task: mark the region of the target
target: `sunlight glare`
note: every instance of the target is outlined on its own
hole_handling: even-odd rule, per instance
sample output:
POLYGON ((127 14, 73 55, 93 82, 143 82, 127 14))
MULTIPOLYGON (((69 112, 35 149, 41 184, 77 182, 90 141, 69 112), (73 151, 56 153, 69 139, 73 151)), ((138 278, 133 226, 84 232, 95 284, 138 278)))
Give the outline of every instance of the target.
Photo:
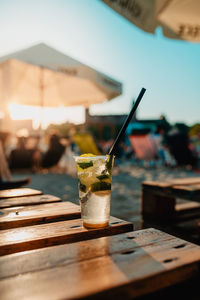
POLYGON ((70 122, 75 124, 79 124, 84 123, 85 120, 84 107, 80 106, 67 107, 61 106, 53 108, 48 108, 46 107, 42 108, 34 106, 27 106, 21 105, 14 103, 13 103, 9 105, 10 114, 13 121, 14 120, 20 120, 31 119, 33 122, 33 129, 37 129, 41 123, 43 129, 47 128, 49 124, 60 124, 66 122, 70 122))
POLYGON ((29 231, 28 233, 26 230, 21 230, 17 232, 12 233, 14 232, 10 232, 6 233, 5 238, 5 240, 14 242, 15 241, 19 241, 23 239, 23 240, 28 238, 29 237, 30 237, 29 231))

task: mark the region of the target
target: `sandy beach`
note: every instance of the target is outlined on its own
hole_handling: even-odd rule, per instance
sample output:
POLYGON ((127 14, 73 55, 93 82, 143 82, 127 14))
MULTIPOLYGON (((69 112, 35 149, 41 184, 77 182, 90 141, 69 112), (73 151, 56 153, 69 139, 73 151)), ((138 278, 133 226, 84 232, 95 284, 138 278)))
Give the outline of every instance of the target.
MULTIPOLYGON (((127 161, 120 164, 114 168, 113 176, 111 208, 111 215, 133 222, 136 230, 140 228, 140 205, 141 187, 141 183, 146 180, 170 180, 174 178, 199 177, 199 173, 195 173, 194 171, 182 169, 172 169, 165 167, 140 167, 129 161, 127 161)), ((44 174, 40 173, 35 174, 31 173, 26 173, 22 174, 13 174, 13 178, 20 178, 28 175, 31 179, 31 182, 28 187, 42 190, 43 193, 58 196, 64 201, 69 201, 78 204, 78 199, 77 178, 74 178, 66 174, 56 174, 52 173, 44 174)))

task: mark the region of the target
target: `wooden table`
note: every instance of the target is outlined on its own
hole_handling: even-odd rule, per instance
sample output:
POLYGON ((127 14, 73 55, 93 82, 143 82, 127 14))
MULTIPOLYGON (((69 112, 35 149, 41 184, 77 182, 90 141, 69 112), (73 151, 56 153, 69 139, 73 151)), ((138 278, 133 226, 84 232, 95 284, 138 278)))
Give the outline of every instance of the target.
POLYGON ((143 219, 146 225, 144 226, 156 226, 161 229, 176 233, 180 236, 193 242, 200 244, 200 178, 195 178, 175 179, 171 181, 145 181, 142 185, 142 197, 141 202, 143 219), (182 199, 186 201, 178 202, 177 199, 182 199))
POLYGON ((15 188, 17 189, 0 190, 0 199, 5 199, 9 198, 22 197, 31 196, 40 195, 43 193, 40 191, 35 189, 27 188, 15 188))
POLYGON ((133 224, 113 217, 110 220, 110 226, 104 229, 86 229, 82 227, 80 216, 80 207, 70 202, 59 202, 55 196, 55 203, 51 203, 54 196, 48 195, 45 205, 43 199, 39 205, 38 195, 26 197, 22 195, 19 199, 19 207, 15 200, 15 206, 8 206, 0 209, 0 294, 2 300, 19 299, 104 299, 132 299, 167 288, 182 283, 192 279, 199 278, 200 247, 155 229, 151 228, 133 232, 133 224), (29 205, 22 206, 21 198, 28 199, 29 205))

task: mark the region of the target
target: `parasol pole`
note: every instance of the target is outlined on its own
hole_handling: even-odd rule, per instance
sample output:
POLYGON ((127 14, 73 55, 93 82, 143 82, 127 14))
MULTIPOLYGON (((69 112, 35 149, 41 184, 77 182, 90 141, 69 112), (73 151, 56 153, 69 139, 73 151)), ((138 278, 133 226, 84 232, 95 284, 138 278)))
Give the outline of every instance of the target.
POLYGON ((39 85, 40 101, 40 106, 41 108, 40 113, 40 117, 39 132, 41 138, 42 135, 43 128, 42 130, 42 128, 44 116, 44 110, 43 112, 44 104, 44 69, 41 65, 40 67, 40 78, 39 85))

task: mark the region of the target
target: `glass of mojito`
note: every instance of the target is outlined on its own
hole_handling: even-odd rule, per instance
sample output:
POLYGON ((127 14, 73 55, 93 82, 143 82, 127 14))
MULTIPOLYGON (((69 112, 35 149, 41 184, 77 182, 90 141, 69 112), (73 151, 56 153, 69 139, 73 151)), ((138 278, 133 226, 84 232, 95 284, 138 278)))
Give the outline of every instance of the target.
POLYGON ((75 157, 77 168, 78 179, 79 193, 79 198, 81 209, 81 217, 83 222, 83 226, 87 228, 101 228, 109 226, 110 208, 111 187, 112 177, 112 169, 114 160, 114 156, 95 156, 91 154, 83 154, 83 155, 75 157))

